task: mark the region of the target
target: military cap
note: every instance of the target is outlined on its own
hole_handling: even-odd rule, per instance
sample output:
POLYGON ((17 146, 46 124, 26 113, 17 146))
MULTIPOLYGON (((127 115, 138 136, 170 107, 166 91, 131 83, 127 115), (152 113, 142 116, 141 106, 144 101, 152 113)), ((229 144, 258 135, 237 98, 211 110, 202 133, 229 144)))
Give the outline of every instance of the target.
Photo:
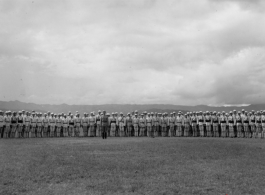
POLYGON ((239 110, 238 113, 241 113, 239 110))
POLYGON ((17 112, 20 114, 22 114, 22 111, 17 112))
POLYGON ((139 114, 134 114, 136 116, 139 114))
POLYGON ((54 115, 54 113, 51 113, 51 115, 54 115))
POLYGON ((126 114, 129 115, 131 115, 131 113, 126 114))
POLYGON ((112 112, 112 116, 113 115, 116 113, 112 112))
POLYGON ((202 111, 199 112, 202 113, 202 111))
POLYGON ((150 113, 147 113, 147 115, 150 115, 150 113))
POLYGON ((233 110, 233 112, 236 112, 236 110, 233 110))
POLYGON ((151 112, 151 116, 152 115, 155 113, 151 112))
POLYGON ((222 111, 222 113, 225 113, 225 111, 222 111))
POLYGON ((141 116, 145 115, 143 114, 142 112, 141 116))
POLYGON ((35 113, 32 113, 32 115, 35 115, 35 113))
POLYGON ((173 113, 170 113, 170 115, 173 115, 173 113))
POLYGON ((1 111, 0 109, 0 113, 3 113, 2 109, 1 111))
POLYGON ((147 111, 142 112, 145 114, 147 114, 147 111))
POLYGON ((98 110, 98 112, 101 112, 101 110, 98 110))
POLYGON ((209 113, 209 111, 206 111, 206 113, 209 113))
POLYGON ((242 109, 242 112, 246 110, 242 109))
POLYGON ((136 109, 135 112, 138 112, 136 109))
POLYGON ((176 114, 175 110, 174 112, 173 110, 173 114, 176 114))
POLYGON ((102 112, 106 112, 104 109, 102 112))
POLYGON ((228 112, 231 114, 232 114, 232 111, 228 112))
POLYGON ((187 114, 184 114, 184 116, 187 116, 187 114))
POLYGON ((258 112, 257 110, 257 114, 260 114, 259 110, 258 112))
POLYGON ((122 111, 121 113, 120 111, 120 115, 123 115, 122 111))

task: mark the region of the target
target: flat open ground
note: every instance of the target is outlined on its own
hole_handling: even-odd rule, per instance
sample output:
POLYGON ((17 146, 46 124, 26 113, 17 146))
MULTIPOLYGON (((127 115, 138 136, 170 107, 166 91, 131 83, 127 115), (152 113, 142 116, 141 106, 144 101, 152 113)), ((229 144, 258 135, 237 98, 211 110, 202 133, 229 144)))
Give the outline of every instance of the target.
POLYGON ((0 139, 0 194, 30 194, 34 195, 43 194, 131 194, 209 194, 213 195, 238 194, 265 194, 265 140, 256 139, 188 138, 137 138, 109 138, 105 140, 98 138, 74 138, 14 139, 0 139))

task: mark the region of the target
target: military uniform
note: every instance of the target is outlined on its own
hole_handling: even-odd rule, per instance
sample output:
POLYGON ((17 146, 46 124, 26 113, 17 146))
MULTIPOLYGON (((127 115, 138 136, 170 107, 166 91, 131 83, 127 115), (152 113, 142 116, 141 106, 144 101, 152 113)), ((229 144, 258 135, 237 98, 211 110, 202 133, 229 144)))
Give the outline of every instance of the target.
POLYGON ((56 120, 53 115, 53 113, 49 119, 50 133, 50 137, 54 137, 55 135, 54 136, 55 130, 55 126, 56 120))
POLYGON ((146 121, 144 117, 143 118, 143 114, 141 118, 139 118, 140 133, 139 136, 144 136, 145 135, 146 121))
POLYGON ((3 113, 4 112, 0 111, 0 138, 3 138, 4 128, 4 123, 5 117, 4 119, 3 113))
POLYGON ((96 118, 92 112, 90 116, 88 119, 89 129, 88 136, 91 136, 96 137, 96 125, 97 123, 96 118))
POLYGON ((22 138, 23 136, 22 132, 23 133, 22 129, 23 131, 23 119, 22 112, 19 112, 18 121, 18 127, 17 131, 18 133, 18 138, 22 138))
POLYGON ((157 115, 156 113, 152 120, 153 122, 153 135, 156 137, 158 137, 159 127, 160 123, 159 125, 159 117, 157 115))
POLYGON ((68 128, 69 132, 68 133, 69 137, 73 137, 74 135, 74 131, 75 127, 74 129, 75 123, 75 118, 74 120, 73 115, 70 115, 72 116, 68 119, 69 125, 69 130, 68 128))
POLYGON ((96 126, 97 124, 96 131, 96 136, 100 137, 102 132, 101 131, 101 112, 99 111, 97 116, 95 117, 96 119, 96 126))
POLYGON ((168 123, 167 119, 163 113, 163 116, 162 116, 160 121, 161 125, 161 129, 162 137, 165 137, 167 134, 167 128, 168 124, 166 123, 168 123))
POLYGON ((217 118, 215 111, 214 114, 212 117, 213 131, 213 137, 219 137, 219 131, 218 127, 219 121, 218 116, 217 118))
POLYGON ((168 119, 167 124, 169 124, 169 131, 168 136, 171 137, 175 136, 175 123, 176 119, 173 115, 172 113, 171 115, 168 119))
POLYGON ((81 118, 81 123, 83 130, 83 137, 86 137, 91 135, 89 134, 88 133, 88 128, 89 122, 89 118, 88 118, 86 113, 84 113, 84 115, 82 119, 81 118))
POLYGON ((253 114, 251 114, 249 121, 250 119, 250 126, 251 130, 252 138, 256 138, 257 134, 256 136, 256 130, 255 126, 256 128, 255 123, 255 115, 253 114))
POLYGON ((43 120, 43 137, 48 137, 48 133, 49 119, 45 113, 43 120))
POLYGON ((105 111, 103 111, 103 116, 101 116, 101 123, 102 133, 102 137, 103 139, 107 139, 107 133, 109 124, 109 120, 107 115, 105 115, 105 111))
POLYGON ((42 137, 42 132, 43 120, 41 116, 37 117, 37 136, 35 137, 40 137, 38 138, 42 137))
POLYGON ((11 117, 9 116, 9 112, 5 117, 5 125, 4 136, 5 138, 9 138, 10 131, 11 125, 11 117))
POLYGON ((114 114, 113 112, 111 117, 109 117, 109 121, 110 131, 109 136, 114 137, 116 132, 117 119, 116 118, 114 115, 114 114))
POLYGON ((124 117, 122 113, 121 112, 120 118, 119 116, 117 120, 119 129, 118 133, 119 131, 119 136, 122 137, 126 136, 125 135, 125 128, 124 130, 125 126, 126 118, 124 117))
POLYGON ((235 118, 236 119, 236 123, 237 135, 238 138, 243 138, 243 134, 242 121, 240 114, 241 113, 238 113, 235 118))
POLYGON ((29 123, 31 123, 31 127, 30 136, 31 138, 35 138, 36 137, 36 133, 37 121, 37 117, 36 119, 35 114, 33 114, 31 118, 31 122, 29 123))
POLYGON ((200 114, 197 118, 199 128, 200 136, 200 137, 204 137, 205 136, 204 127, 204 115, 203 117, 202 112, 200 112, 200 114))
POLYGON ((212 133, 211 129, 212 123, 212 119, 210 115, 209 116, 209 112, 208 111, 205 117, 206 129, 206 136, 208 137, 212 137, 212 133))
POLYGON ((176 128, 176 135, 177 137, 181 137, 182 135, 182 117, 180 116, 180 112, 176 118, 175 122, 176 128))
POLYGON ((152 116, 151 118, 149 114, 146 118, 147 133, 147 136, 150 137, 152 136, 152 125, 153 121, 152 120, 152 116))
POLYGON ((256 118, 256 123, 255 121, 257 134, 259 138, 263 138, 262 123, 261 119, 262 121, 262 119, 259 112, 258 111, 256 118))
POLYGON ((223 113, 219 118, 219 123, 221 126, 221 137, 227 137, 227 119, 225 115, 224 116, 224 111, 223 113))
POLYGON ((191 126, 192 128, 192 135, 193 137, 197 137, 198 136, 197 133, 197 116, 196 118, 195 114, 193 114, 190 119, 191 126))
POLYGON ((250 134, 249 123, 249 117, 245 114, 244 114, 241 116, 244 126, 243 130, 244 128, 244 135, 246 138, 250 138, 250 134))
POLYGON ((190 124, 190 120, 187 116, 187 114, 185 114, 183 119, 182 120, 182 124, 184 127, 184 137, 188 137, 189 136, 190 124))
POLYGON ((61 137, 61 129, 63 124, 61 123, 63 122, 61 117, 60 116, 59 114, 58 117, 57 116, 55 123, 56 121, 56 137, 61 137))
POLYGON ((27 112, 26 118, 25 116, 24 118, 24 122, 23 122, 25 126, 24 135, 24 137, 29 138, 30 129, 31 123, 31 118, 27 112))
POLYGON ((17 116, 15 116, 15 113, 12 117, 11 115, 11 127, 12 125, 10 137, 13 138, 15 138, 15 136, 17 128, 18 121, 17 120, 17 116))
POLYGON ((263 111, 261 118, 261 125, 262 127, 261 126, 262 130, 262 137, 265 138, 265 111, 263 111))
POLYGON ((235 137, 234 130, 234 125, 235 123, 234 118, 232 114, 232 112, 231 112, 227 119, 228 120, 229 130, 229 136, 230 138, 234 138, 235 137))
POLYGON ((74 131, 75 135, 73 136, 78 137, 80 136, 81 122, 81 117, 80 119, 79 114, 76 114, 78 115, 74 118, 74 122, 75 126, 74 124, 75 128, 74 131))
POLYGON ((139 119, 136 114, 136 117, 133 118, 133 122, 134 132, 134 136, 137 137, 139 136, 139 119))
POLYGON ((133 123, 133 119, 130 115, 130 113, 126 119, 126 125, 128 134, 127 134, 130 138, 133 134, 133 131, 132 133, 133 127, 132 129, 133 123))

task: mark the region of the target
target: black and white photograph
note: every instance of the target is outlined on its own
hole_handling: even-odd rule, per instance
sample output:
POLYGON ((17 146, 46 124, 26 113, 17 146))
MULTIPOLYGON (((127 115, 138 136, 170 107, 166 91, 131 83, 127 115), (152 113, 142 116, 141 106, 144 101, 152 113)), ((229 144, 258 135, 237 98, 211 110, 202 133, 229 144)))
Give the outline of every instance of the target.
POLYGON ((265 195, 265 11, 265 1, 260 0, 64 0, 0 0, 0 195, 193 195, 265 195))

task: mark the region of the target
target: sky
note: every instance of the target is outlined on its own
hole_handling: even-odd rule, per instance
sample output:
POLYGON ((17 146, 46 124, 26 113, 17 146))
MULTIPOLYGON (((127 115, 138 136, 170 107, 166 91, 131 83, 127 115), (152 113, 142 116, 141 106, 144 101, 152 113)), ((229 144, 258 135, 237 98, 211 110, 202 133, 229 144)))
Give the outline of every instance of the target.
POLYGON ((265 103, 265 0, 202 0, 198 1, 190 0, 85 0, 29 0, 0 0, 0 100, 5 101, 17 100, 27 102, 42 104, 127 104, 138 104, 217 105, 250 104, 265 103))

